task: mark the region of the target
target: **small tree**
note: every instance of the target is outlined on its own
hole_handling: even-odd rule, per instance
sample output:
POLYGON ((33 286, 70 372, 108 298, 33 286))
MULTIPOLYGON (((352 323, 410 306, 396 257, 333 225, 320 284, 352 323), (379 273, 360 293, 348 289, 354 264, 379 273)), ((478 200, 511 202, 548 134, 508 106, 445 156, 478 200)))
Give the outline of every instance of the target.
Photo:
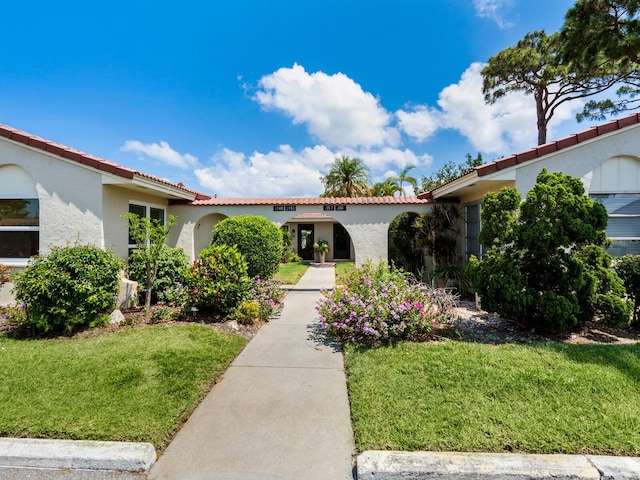
POLYGON ((167 248, 165 243, 171 229, 176 222, 176 216, 170 215, 166 225, 156 220, 151 219, 147 217, 141 217, 133 213, 127 213, 123 215, 129 222, 129 235, 134 242, 139 253, 142 257, 145 269, 146 283, 145 306, 145 320, 149 321, 153 286, 157 276, 159 260, 165 248, 167 248))
POLYGON ((506 188, 497 193, 490 193, 485 196, 482 213, 483 228, 480 234, 480 242, 489 249, 481 262, 473 256, 467 267, 467 275, 472 285, 482 298, 483 307, 528 326, 547 331, 563 331, 572 329, 581 321, 590 320, 594 314, 601 314, 607 323, 617 325, 628 324, 631 311, 630 306, 620 298, 625 293, 620 279, 609 270, 611 258, 602 248, 606 243, 607 212, 604 207, 584 195, 584 188, 580 180, 561 173, 548 173, 545 168, 538 176, 536 185, 529 192, 525 201, 520 204, 519 193, 513 188, 506 188))
POLYGON ((212 246, 219 245, 236 246, 238 250, 246 259, 248 266, 248 275, 252 278, 258 276, 265 278, 271 278, 277 270, 282 256, 282 232, 275 224, 264 217, 253 215, 239 215, 241 216, 230 217, 215 225, 213 232, 212 246))

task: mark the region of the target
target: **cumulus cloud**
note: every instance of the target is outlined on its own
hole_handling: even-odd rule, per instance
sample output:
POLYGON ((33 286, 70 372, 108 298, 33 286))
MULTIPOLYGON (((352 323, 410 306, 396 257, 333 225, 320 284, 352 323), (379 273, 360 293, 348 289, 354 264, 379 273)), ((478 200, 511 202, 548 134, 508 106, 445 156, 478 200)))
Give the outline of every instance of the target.
MULTIPOLYGON (((485 64, 475 62, 463 74, 459 82, 448 86, 439 93, 438 108, 418 106, 409 111, 400 110, 396 113, 401 128, 408 135, 419 141, 427 139, 439 129, 453 129, 468 139, 474 149, 490 154, 504 155, 535 146, 537 138, 536 115, 535 104, 532 96, 517 92, 513 92, 497 100, 494 104, 488 105, 483 100, 481 70, 485 64)), ((563 121, 573 118, 575 114, 582 106, 581 102, 569 102, 559 106, 550 122, 548 134, 551 139, 553 132, 563 121)))
POLYGON ((195 170, 195 174, 201 186, 221 197, 316 197, 323 191, 320 170, 328 163, 333 161, 335 154, 324 146, 309 147, 297 152, 287 145, 282 145, 278 150, 266 153, 255 152, 248 157, 244 154, 227 149, 223 149, 212 158, 212 165, 205 168, 195 170))
POLYGON ((488 18, 492 20, 502 29, 510 28, 513 24, 504 19, 504 10, 511 6, 513 0, 474 0, 473 2, 476 13, 480 18, 488 18))
POLYGON ((302 66, 296 64, 291 68, 282 68, 260 79, 254 98, 264 109, 281 111, 293 119, 293 123, 305 125, 309 132, 321 142, 335 148, 377 147, 388 146, 394 147, 400 144, 400 135, 397 129, 391 125, 394 116, 381 106, 380 101, 347 76, 341 73, 330 75, 323 72, 308 73, 302 66))
POLYGON ((214 155, 209 166, 194 171, 201 186, 210 192, 226 198, 241 197, 315 197, 321 194, 324 188, 320 178, 328 173, 328 166, 337 158, 343 155, 360 158, 371 170, 372 180, 387 178, 381 172, 398 172, 410 164, 420 167, 428 166, 433 161, 429 155, 417 155, 408 149, 402 150, 388 147, 372 151, 345 149, 334 151, 325 146, 306 147, 298 152, 288 145, 282 145, 277 150, 266 153, 256 152, 248 156, 240 152, 224 149, 214 155))
POLYGON ((121 151, 132 152, 157 160, 165 164, 183 169, 195 167, 198 163, 198 158, 188 153, 181 154, 171 148, 169 144, 165 140, 158 143, 143 144, 142 142, 135 140, 127 140, 120 149, 121 151))

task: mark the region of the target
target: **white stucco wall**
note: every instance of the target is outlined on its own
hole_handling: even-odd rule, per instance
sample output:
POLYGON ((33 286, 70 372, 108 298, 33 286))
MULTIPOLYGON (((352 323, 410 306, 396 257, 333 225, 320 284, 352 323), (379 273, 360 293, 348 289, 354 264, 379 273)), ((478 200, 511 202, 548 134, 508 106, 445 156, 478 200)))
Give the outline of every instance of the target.
POLYGON ((46 253, 54 246, 62 246, 75 243, 84 244, 93 244, 100 247, 105 247, 102 226, 101 180, 101 175, 88 169, 82 168, 28 147, 16 145, 10 142, 2 141, 0 145, 0 164, 15 164, 24 169, 32 178, 35 183, 40 202, 40 253, 46 253))
POLYGON ((369 259, 375 262, 388 260, 388 228, 392 220, 401 213, 409 211, 418 213, 427 211, 428 205, 392 204, 390 205, 348 205, 345 211, 323 212, 323 205, 296 205, 296 211, 273 212, 273 205, 198 206, 180 205, 170 206, 170 212, 178 217, 178 223, 172 232, 169 243, 184 249, 193 260, 198 252, 195 247, 194 232, 197 227, 208 229, 211 223, 209 215, 218 214, 220 218, 247 214, 264 216, 279 226, 289 222, 302 223, 312 223, 316 225, 315 240, 323 239, 330 240, 331 251, 333 239, 332 224, 326 220, 315 222, 311 220, 293 220, 294 215, 317 213, 329 214, 336 221, 342 224, 350 235, 357 265, 361 265, 369 259))

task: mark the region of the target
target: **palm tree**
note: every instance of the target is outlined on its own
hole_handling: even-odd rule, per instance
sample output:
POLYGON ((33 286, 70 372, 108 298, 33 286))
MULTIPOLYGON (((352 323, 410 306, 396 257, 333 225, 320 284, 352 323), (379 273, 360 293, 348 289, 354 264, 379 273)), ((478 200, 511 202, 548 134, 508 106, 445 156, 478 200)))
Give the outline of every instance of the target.
POLYGON ((394 196, 398 192, 402 192, 402 190, 398 182, 399 181, 394 180, 394 177, 389 177, 385 181, 374 184, 372 188, 372 196, 376 197, 383 196, 394 196))
POLYGON ((408 176, 408 171, 416 167, 413 165, 409 165, 396 177, 390 177, 389 180, 398 184, 399 186, 399 191, 404 197, 405 193, 403 186, 403 183, 407 183, 413 186, 415 192, 417 185, 417 179, 414 177, 408 176))
POLYGON ((329 173, 325 176, 320 178, 326 188, 321 197, 349 197, 370 196, 368 168, 360 158, 350 158, 344 155, 340 158, 336 158, 333 163, 328 165, 329 169, 329 173))

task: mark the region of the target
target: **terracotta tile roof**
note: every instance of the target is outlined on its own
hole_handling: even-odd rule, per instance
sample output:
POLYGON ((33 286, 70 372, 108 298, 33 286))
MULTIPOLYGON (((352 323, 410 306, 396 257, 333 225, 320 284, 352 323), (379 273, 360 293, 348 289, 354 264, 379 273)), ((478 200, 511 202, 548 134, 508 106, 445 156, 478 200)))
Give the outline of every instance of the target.
POLYGON ((393 205, 416 204, 424 204, 428 202, 415 196, 401 196, 395 197, 388 196, 384 197, 317 197, 295 198, 211 198, 204 200, 197 200, 190 203, 193 205, 198 205, 203 206, 207 205, 218 206, 259 205, 393 205))
MULTIPOLYGON (((558 140, 550 142, 510 156, 501 158, 492 162, 479 166, 474 169, 478 177, 482 177, 490 174, 543 156, 551 153, 560 151, 564 149, 605 134, 613 132, 626 127, 640 123, 640 113, 634 113, 634 114, 610 121, 606 123, 592 127, 588 129, 558 140)), ((424 192, 418 195, 418 197, 425 200, 429 200, 433 199, 433 192, 469 174, 466 174, 442 185, 428 192, 424 192)))
POLYGON ((487 164, 482 165, 476 168, 477 173, 479 177, 531 160, 541 157, 550 153, 556 152, 594 138, 635 124, 640 123, 640 113, 635 113, 588 129, 561 139, 503 158, 487 164))
POLYGON ((160 184, 178 189, 191 194, 198 200, 210 198, 210 197, 190 189, 181 184, 177 184, 115 163, 49 140, 44 139, 39 137, 6 125, 0 124, 0 137, 4 137, 12 140, 81 164, 130 180, 137 176, 160 184))

